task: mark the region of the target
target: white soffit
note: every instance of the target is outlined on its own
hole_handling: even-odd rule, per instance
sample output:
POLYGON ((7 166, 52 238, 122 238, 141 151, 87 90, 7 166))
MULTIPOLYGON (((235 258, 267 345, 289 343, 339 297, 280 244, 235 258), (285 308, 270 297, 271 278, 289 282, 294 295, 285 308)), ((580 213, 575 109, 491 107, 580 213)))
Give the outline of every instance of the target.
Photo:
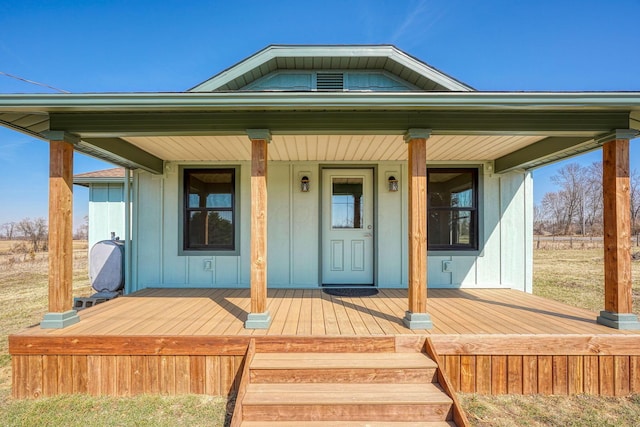
MULTIPOLYGON (((344 161, 346 162, 407 160, 407 146, 401 135, 274 135, 269 146, 269 160, 276 161, 344 161)), ((123 138, 138 147, 164 160, 171 161, 229 161, 250 160, 250 140, 245 136, 163 136, 159 137, 131 137, 123 138)), ((543 139, 546 136, 501 135, 433 135, 427 141, 427 161, 478 161, 493 160, 543 139)))

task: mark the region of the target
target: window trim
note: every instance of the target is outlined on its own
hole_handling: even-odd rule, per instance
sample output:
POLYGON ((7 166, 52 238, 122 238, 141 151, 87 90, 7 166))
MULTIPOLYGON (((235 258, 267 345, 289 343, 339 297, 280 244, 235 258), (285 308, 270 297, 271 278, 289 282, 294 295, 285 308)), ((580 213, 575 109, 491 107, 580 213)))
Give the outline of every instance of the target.
MULTIPOLYGON (((448 254, 452 254, 452 252, 459 252, 463 255, 471 255, 480 251, 480 237, 481 233, 480 226, 480 207, 479 203, 480 199, 480 170, 476 167, 433 167, 427 166, 427 219, 431 211, 449 212, 458 211, 470 211, 472 216, 470 227, 470 237, 472 241, 469 245, 438 245, 429 243, 427 230, 427 241, 428 251, 433 252, 442 252, 448 254), (472 207, 431 207, 428 187, 429 183, 429 178, 431 173, 448 173, 463 172, 470 172, 472 175, 472 188, 473 192, 472 203, 472 207)), ((430 227, 427 222, 427 229, 430 227)))
POLYGON ((181 165, 179 168, 179 214, 178 222, 179 226, 178 239, 178 256, 238 256, 240 253, 240 234, 241 230, 239 222, 240 220, 240 165, 197 165, 181 165), (233 174, 233 201, 232 205, 233 219, 233 247, 228 249, 207 247, 199 248, 187 248, 187 232, 188 193, 185 188, 186 184, 186 173, 196 171, 231 171, 233 174))

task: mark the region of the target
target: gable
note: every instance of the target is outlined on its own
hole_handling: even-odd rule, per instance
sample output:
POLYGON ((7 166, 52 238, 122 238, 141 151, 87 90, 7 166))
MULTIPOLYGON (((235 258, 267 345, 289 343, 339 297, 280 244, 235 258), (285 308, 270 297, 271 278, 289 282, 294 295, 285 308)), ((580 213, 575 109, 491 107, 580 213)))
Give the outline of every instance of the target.
POLYGON ((423 62, 390 45, 363 46, 359 45, 345 46, 276 46, 270 46, 189 90, 195 92, 240 91, 386 91, 390 92, 403 91, 472 91, 472 88, 423 62), (327 88, 321 84, 325 77, 334 80, 334 85, 327 88), (335 86, 335 79, 343 81, 341 86, 335 86))

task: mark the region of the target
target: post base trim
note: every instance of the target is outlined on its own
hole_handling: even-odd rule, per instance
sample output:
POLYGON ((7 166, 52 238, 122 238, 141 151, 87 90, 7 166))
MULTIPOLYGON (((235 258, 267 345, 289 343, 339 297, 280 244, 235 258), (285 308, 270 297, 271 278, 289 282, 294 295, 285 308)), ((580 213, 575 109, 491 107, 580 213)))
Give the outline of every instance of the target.
POLYGON ((40 324, 41 329, 61 329, 71 325, 79 322, 80 320, 76 310, 71 310, 64 312, 60 313, 54 312, 45 314, 41 323, 40 324))
POLYGON ((427 313, 413 313, 409 311, 405 311, 405 317, 402 319, 405 326, 410 329, 433 329, 433 324, 430 315, 427 313))
POLYGON ((597 318, 597 323, 613 328, 617 329, 626 330, 640 330, 640 322, 637 315, 630 313, 615 313, 603 310, 597 318))
POLYGON ((269 311, 261 313, 249 313, 246 320, 244 325, 245 329, 266 329, 271 325, 272 319, 269 311))

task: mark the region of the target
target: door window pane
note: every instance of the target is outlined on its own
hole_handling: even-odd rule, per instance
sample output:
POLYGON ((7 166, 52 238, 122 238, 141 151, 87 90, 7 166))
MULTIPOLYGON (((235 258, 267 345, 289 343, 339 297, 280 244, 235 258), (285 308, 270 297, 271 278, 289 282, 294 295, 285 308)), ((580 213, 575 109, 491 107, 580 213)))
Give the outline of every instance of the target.
POLYGON ((341 229, 359 229, 363 228, 363 215, 364 211, 363 188, 363 178, 332 178, 332 228, 341 229))

